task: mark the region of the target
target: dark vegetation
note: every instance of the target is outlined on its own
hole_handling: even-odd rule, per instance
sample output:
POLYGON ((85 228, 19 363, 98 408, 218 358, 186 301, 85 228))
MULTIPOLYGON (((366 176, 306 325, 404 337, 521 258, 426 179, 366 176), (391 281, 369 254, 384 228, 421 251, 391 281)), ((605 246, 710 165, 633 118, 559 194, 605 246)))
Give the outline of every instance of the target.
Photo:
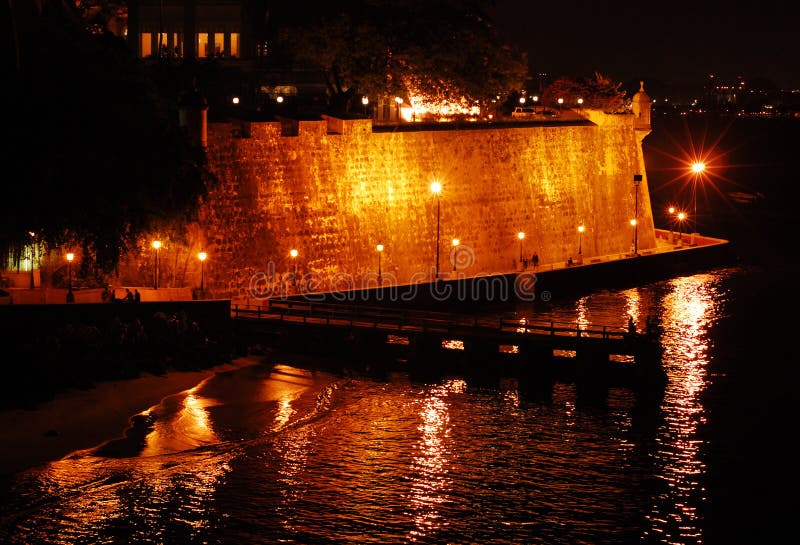
POLYGON ((246 352, 246 348, 235 338, 229 319, 229 306, 220 302, 192 303, 120 303, 52 306, 40 305, 5 307, 0 314, 0 339, 4 356, 4 379, 0 383, 0 409, 18 407, 31 408, 70 388, 89 388, 99 381, 134 378, 142 373, 163 374, 172 371, 205 369, 228 361, 246 352))
POLYGON ((27 244, 34 242, 50 248, 69 247, 82 250, 82 267, 102 273, 113 271, 125 249, 141 235, 177 217, 192 218, 211 180, 204 166, 203 152, 193 149, 178 126, 175 106, 178 97, 164 98, 142 62, 134 57, 124 39, 109 33, 90 33, 81 18, 63 2, 41 2, 42 11, 35 11, 39 3, 11 3, 15 18, 13 52, 2 66, 6 109, 1 159, 5 172, 3 191, 4 212, 0 217, 0 255, 18 261, 27 244))

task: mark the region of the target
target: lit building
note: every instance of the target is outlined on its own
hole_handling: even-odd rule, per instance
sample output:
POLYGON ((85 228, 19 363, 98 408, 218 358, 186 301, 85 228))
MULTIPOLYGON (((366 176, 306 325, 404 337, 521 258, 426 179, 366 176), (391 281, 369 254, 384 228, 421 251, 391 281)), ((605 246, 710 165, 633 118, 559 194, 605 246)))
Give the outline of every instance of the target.
POLYGON ((246 58, 255 50, 254 43, 242 44, 243 36, 253 35, 247 31, 243 33, 246 3, 239 0, 130 0, 129 7, 127 36, 130 44, 140 58, 168 56, 182 58, 224 58, 231 59, 246 58))

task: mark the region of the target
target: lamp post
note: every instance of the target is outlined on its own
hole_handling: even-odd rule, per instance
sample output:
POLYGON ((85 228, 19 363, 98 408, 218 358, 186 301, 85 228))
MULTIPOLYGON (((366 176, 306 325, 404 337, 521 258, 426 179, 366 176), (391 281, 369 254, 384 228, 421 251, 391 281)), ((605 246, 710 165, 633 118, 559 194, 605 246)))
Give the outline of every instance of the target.
POLYGON ((633 223, 634 227, 634 253, 638 255, 638 221, 639 199, 639 188, 642 181, 642 174, 634 174, 633 178, 634 186, 635 208, 634 212, 634 217, 635 223, 633 223))
POLYGON ((31 238, 30 242, 29 259, 29 287, 32 291, 35 287, 34 263, 35 255, 35 241, 36 233, 31 231, 27 232, 31 238))
POLYGON ((579 225, 577 229, 579 234, 579 241, 578 256, 579 261, 582 261, 582 237, 583 233, 585 230, 585 226, 581 224, 582 225, 579 225))
POLYGON ((457 271, 457 255, 458 247, 460 244, 460 239, 456 238, 454 238, 453 240, 452 238, 453 254, 453 273, 455 277, 455 275, 457 271))
POLYGON ((159 261, 160 249, 162 245, 161 240, 155 240, 152 242, 152 246, 156 251, 154 273, 154 289, 158 290, 159 280, 159 261))
POLYGON ((382 253, 384 249, 384 245, 380 244, 376 245, 376 249, 378 253, 378 281, 379 285, 382 285, 382 278, 381 259, 382 253))
POLYGON ((686 215, 684 212, 680 212, 677 216, 678 220, 679 232, 678 244, 682 247, 682 224, 686 217, 686 215))
POLYGON ((362 106, 363 104, 364 115, 367 115, 367 107, 369 103, 369 100, 367 96, 363 96, 361 100, 362 106))
POLYGON ((690 242, 693 246, 695 235, 698 231, 699 233, 697 206, 697 184, 698 180, 704 171, 706 166, 703 162, 696 162, 692 164, 691 169, 694 174, 692 188, 694 223, 694 227, 690 242))
POLYGON ((439 254, 440 226, 440 196, 442 189, 442 184, 438 181, 433 181, 430 186, 430 190, 436 197, 437 216, 436 237, 436 246, 435 269, 435 279, 438 280, 439 276, 439 254))
POLYGON ((534 114, 536 111, 536 107, 538 103, 539 99, 538 95, 533 95, 531 98, 534 104, 534 114))
POLYGON ((518 232, 517 237, 519 240, 519 260, 521 264, 523 261, 523 241, 525 237, 525 233, 523 232, 518 232))
POLYGON ((72 283, 71 266, 74 259, 74 253, 66 253, 66 258, 68 262, 68 285, 67 302, 70 303, 74 302, 74 295, 72 289, 72 283))
POLYGON ((564 99, 562 98, 558 98, 557 100, 559 111, 559 113, 561 113, 563 102, 564 104, 564 99))
POLYGON ((290 257, 292 258, 293 266, 293 284, 296 288, 297 282, 297 263, 296 259, 299 253, 297 249, 291 249, 290 252, 290 257))
POLYGON ((198 258, 201 264, 201 279, 200 290, 201 294, 204 294, 204 263, 207 258, 207 253, 203 251, 198 253, 198 258))
POLYGON ((583 103, 584 102, 583 98, 578 98, 577 101, 578 108, 580 113, 582 113, 582 109, 583 103))

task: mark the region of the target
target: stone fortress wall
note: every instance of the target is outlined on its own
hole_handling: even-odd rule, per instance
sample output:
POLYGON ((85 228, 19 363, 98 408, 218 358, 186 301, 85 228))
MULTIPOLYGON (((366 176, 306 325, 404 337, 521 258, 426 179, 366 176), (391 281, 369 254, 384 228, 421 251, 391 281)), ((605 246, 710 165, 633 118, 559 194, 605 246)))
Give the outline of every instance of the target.
POLYGON ((573 123, 530 123, 422 128, 377 132, 369 120, 282 121, 209 124, 207 153, 210 167, 221 182, 202 209, 201 226, 210 257, 206 284, 217 296, 245 297, 253 274, 277 272, 313 273, 324 282, 349 274, 357 284, 376 275, 378 264, 377 244, 384 244, 381 262, 384 282, 417 282, 432 279, 436 253, 437 199, 428 189, 435 179, 443 185, 440 200, 440 271, 446 279, 452 271, 451 239, 460 238, 458 274, 471 275, 513 272, 518 268, 520 247, 517 232, 526 232, 522 250, 527 258, 537 251, 541 265, 578 258, 578 224, 586 225, 580 243, 583 259, 632 251, 635 198, 634 174, 644 175, 639 188, 638 250, 655 247, 655 235, 641 142, 650 130, 636 123, 634 114, 611 115, 590 111, 573 123), (299 250, 295 261, 288 255, 292 248, 299 250))

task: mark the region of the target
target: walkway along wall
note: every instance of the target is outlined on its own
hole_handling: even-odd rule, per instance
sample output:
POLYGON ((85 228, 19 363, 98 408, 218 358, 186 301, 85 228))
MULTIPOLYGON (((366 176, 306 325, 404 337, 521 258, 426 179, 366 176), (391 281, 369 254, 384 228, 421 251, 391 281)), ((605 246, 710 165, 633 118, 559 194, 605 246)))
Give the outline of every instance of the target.
POLYGON ((656 246, 641 141, 648 131, 635 130, 633 116, 588 112, 588 118, 568 123, 530 123, 398 129, 392 132, 374 132, 370 120, 325 119, 317 121, 210 124, 208 138, 208 162, 222 184, 211 193, 200 217, 209 254, 206 287, 218 296, 246 297, 255 275, 293 272, 312 273, 324 283, 350 276, 357 283, 375 281, 379 258, 375 245, 385 245, 380 259, 384 282, 417 282, 432 279, 436 258, 437 199, 429 190, 432 181, 440 180, 440 270, 446 277, 453 271, 451 239, 461 239, 457 257, 458 272, 469 276, 513 271, 518 267, 520 248, 517 232, 526 232, 522 250, 527 258, 537 251, 541 264, 577 259, 580 243, 583 258, 630 252, 633 244, 635 197, 634 173, 644 175, 638 191, 639 212, 638 249, 656 246), (288 254, 293 247, 299 251, 294 261, 288 254), (576 228, 582 223, 586 229, 581 236, 576 228))

